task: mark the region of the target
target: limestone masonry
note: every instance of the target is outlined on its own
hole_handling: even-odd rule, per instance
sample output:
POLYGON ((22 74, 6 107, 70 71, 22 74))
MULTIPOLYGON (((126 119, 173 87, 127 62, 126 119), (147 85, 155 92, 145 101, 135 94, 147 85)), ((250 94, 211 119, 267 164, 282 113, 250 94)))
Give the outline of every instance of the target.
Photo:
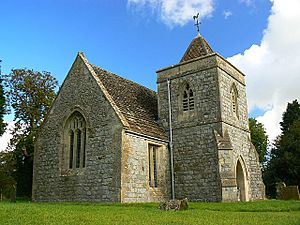
POLYGON ((251 141, 249 130, 246 92, 244 74, 215 52, 199 33, 192 41, 179 64, 157 71, 158 93, 89 63, 82 52, 78 54, 40 130, 35 146, 33 185, 33 201, 86 201, 109 202, 149 202, 170 199, 172 194, 169 115, 171 110, 171 118, 174 159, 174 194, 177 199, 187 198, 192 201, 243 201, 264 199, 264 191, 258 155, 251 141), (170 105, 168 97, 170 93, 170 105))

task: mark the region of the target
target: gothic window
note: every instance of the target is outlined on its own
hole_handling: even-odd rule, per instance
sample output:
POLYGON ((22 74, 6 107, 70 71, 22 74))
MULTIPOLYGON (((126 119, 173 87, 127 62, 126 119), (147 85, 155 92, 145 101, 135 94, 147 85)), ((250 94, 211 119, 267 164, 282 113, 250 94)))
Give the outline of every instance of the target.
POLYGON ((187 111, 194 110, 195 105, 194 100, 194 95, 193 91, 190 87, 189 84, 186 84, 184 89, 183 92, 183 96, 182 103, 183 111, 187 111))
POLYGON ((68 135, 66 135, 67 141, 66 140, 67 145, 65 151, 65 158, 68 158, 67 162, 69 163, 66 166, 68 169, 83 168, 85 167, 86 149, 86 123, 84 117, 78 112, 74 112, 70 117, 67 122, 66 126, 65 131, 68 135))
POLYGON ((237 117, 238 115, 238 108, 237 99, 238 95, 237 90, 235 85, 233 85, 231 89, 230 95, 231 93, 231 99, 232 111, 237 117))
POLYGON ((157 167, 157 160, 158 154, 157 149, 158 151, 158 146, 153 145, 149 145, 148 148, 148 152, 149 174, 149 186, 152 187, 157 187, 158 185, 157 167))

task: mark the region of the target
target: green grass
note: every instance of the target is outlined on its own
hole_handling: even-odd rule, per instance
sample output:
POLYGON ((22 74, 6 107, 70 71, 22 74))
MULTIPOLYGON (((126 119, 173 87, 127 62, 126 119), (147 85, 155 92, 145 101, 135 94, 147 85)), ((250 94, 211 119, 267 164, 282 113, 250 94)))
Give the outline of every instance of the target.
POLYGON ((189 209, 186 211, 159 211, 157 203, 135 204, 103 204, 81 203, 42 203, 20 202, 14 203, 6 202, 0 203, 0 224, 15 225, 13 224, 28 225, 40 225, 49 224, 62 225, 67 224, 78 225, 82 224, 125 225, 142 225, 147 224, 164 225, 168 224, 177 225, 195 224, 212 225, 246 225, 250 224, 267 225, 284 225, 288 224, 295 225, 300 225, 300 201, 280 201, 270 200, 268 201, 263 201, 243 203, 189 203, 189 209))

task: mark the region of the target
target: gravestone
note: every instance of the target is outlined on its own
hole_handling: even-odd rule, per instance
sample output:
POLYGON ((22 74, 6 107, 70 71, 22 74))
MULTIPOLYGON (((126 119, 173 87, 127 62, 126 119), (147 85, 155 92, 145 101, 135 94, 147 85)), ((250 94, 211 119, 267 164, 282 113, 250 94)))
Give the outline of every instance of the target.
POLYGON ((162 211, 163 210, 170 211, 168 210, 178 211, 187 210, 188 208, 188 201, 186 197, 185 199, 179 200, 173 200, 165 201, 161 202, 159 207, 162 211))

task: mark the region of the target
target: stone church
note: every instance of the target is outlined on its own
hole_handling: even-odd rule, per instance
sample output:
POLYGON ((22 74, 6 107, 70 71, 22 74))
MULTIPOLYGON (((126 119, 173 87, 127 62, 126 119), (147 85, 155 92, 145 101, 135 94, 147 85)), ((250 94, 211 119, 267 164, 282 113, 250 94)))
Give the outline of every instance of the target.
POLYGON ((33 201, 86 201, 109 202, 153 202, 173 198, 187 198, 192 201, 243 201, 264 199, 264 187, 257 152, 250 139, 245 82, 245 75, 211 48, 204 38, 199 33, 191 42, 179 63, 157 71, 157 92, 112 73, 88 62, 83 52, 78 54, 53 103, 41 127, 35 145, 33 184, 33 201))

